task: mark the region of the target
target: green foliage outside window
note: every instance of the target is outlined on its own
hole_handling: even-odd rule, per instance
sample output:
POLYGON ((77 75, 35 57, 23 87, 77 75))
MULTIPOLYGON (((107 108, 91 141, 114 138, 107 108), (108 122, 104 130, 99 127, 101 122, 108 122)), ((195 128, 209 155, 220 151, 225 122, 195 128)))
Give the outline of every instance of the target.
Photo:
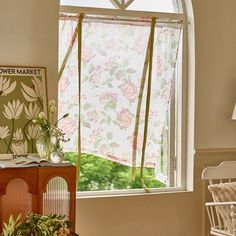
MULTIPOLYGON (((81 166, 80 179, 78 187, 78 191, 87 191, 104 190, 127 189, 143 189, 140 179, 140 168, 137 168, 137 173, 136 178, 132 182, 131 175, 132 168, 118 163, 103 159, 93 155, 89 154, 81 154, 81 166)), ((144 177, 145 183, 148 188, 156 188, 165 187, 165 184, 155 179, 154 169, 150 168, 144 168, 144 177)), ((66 159, 72 162, 72 163, 76 163, 77 153, 66 153, 66 159)))

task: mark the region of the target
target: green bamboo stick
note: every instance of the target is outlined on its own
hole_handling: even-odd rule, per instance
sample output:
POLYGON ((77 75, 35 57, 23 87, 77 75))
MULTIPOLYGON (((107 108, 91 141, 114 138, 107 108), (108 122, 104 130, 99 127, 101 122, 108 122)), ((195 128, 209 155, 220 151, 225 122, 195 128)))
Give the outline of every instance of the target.
POLYGON ((78 103, 79 107, 78 117, 78 154, 76 166, 77 166, 77 174, 76 187, 78 186, 80 175, 81 157, 81 124, 80 126, 81 118, 81 67, 82 43, 82 30, 83 14, 80 14, 77 28, 78 34, 78 81, 78 95, 79 99, 78 103))
POLYGON ((151 89, 152 71, 153 59, 153 55, 154 39, 155 31, 156 17, 154 17, 153 16, 151 24, 150 45, 150 47, 149 64, 148 77, 147 94, 146 101, 145 122, 144 127, 144 133, 142 150, 141 167, 140 176, 142 184, 146 192, 150 192, 146 186, 145 183, 143 174, 144 168, 145 155, 147 139, 148 125, 149 113, 150 107, 151 89))

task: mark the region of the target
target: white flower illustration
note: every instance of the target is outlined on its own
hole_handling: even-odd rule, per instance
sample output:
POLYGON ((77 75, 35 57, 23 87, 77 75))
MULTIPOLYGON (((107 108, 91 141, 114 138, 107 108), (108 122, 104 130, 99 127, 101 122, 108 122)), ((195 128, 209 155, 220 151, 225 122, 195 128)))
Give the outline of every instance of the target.
POLYGON ((30 102, 34 102, 38 100, 38 98, 42 98, 43 94, 42 95, 43 90, 42 81, 41 83, 40 79, 35 76, 34 77, 33 81, 32 79, 33 86, 31 87, 28 86, 23 83, 21 83, 23 89, 21 89, 22 93, 26 100, 30 102))
POLYGON ((23 142, 25 143, 21 142, 13 142, 11 145, 11 150, 15 155, 19 155, 26 154, 27 152, 27 141, 23 142))
POLYGON ((49 110, 51 113, 55 113, 56 111, 56 104, 55 100, 50 100, 49 103, 49 110))
POLYGON ((9 134, 8 132, 9 132, 8 126, 3 127, 5 126, 0 126, 0 140, 5 138, 10 135, 9 134))
POLYGON ((34 103, 34 106, 33 103, 30 103, 28 107, 28 109, 26 105, 25 108, 26 118, 30 120, 35 119, 38 115, 40 111, 40 109, 37 104, 38 103, 34 103))
POLYGON ((18 142, 23 140, 23 134, 22 129, 18 128, 17 128, 15 132, 13 134, 13 140, 18 142))
POLYGON ((46 116, 44 112, 40 112, 38 116, 39 119, 46 119, 46 116))
POLYGON ((41 134, 41 130, 40 132, 39 127, 38 125, 30 125, 28 128, 28 133, 27 135, 28 139, 35 139, 35 140, 39 138, 41 134))
POLYGON ((4 116, 8 119, 10 120, 11 119, 18 119, 20 116, 22 112, 24 105, 24 103, 21 104, 19 100, 14 100, 11 102, 9 101, 7 105, 8 106, 4 105, 5 112, 3 112, 4 116))
POLYGON ((11 93, 16 87, 16 81, 14 81, 11 85, 10 83, 10 79, 4 78, 2 77, 4 76, 0 76, 0 96, 5 96, 11 93))

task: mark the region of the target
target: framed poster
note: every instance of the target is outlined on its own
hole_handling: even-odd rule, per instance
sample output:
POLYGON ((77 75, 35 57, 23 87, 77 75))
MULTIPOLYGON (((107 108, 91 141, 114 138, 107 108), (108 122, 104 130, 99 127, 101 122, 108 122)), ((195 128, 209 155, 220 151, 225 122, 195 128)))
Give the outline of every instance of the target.
POLYGON ((14 155, 17 156, 36 152, 35 142, 40 135, 39 127, 32 122, 34 118, 36 118, 41 111, 47 112, 47 99, 46 76, 46 68, 44 67, 7 66, 0 66, 0 159, 12 158, 14 155))

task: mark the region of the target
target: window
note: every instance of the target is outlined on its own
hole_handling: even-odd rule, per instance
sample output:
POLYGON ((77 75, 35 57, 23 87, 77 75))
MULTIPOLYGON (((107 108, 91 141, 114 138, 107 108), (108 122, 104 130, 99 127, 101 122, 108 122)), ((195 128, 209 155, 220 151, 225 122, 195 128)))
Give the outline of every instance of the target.
POLYGON ((77 0, 79 1, 71 0, 61 0, 60 4, 62 5, 82 7, 104 8, 108 8, 115 9, 117 8, 130 10, 158 12, 167 12, 174 13, 181 12, 181 7, 178 1, 174 0, 146 0, 144 5, 143 0, 128 0, 124 1, 120 0, 98 0, 100 1, 92 0, 77 0))
POLYGON ((183 144, 185 112, 182 105, 186 96, 182 88, 186 82, 181 69, 186 66, 184 62, 185 38, 186 30, 184 26, 185 16, 182 12, 182 6, 179 1, 170 0, 166 1, 147 0, 144 5, 142 0, 98 0, 83 1, 63 0, 61 4, 59 28, 59 116, 69 112, 70 116, 59 124, 70 138, 70 142, 66 143, 64 148, 67 152, 68 159, 75 162, 78 146, 80 151, 81 168, 80 181, 78 189, 82 191, 100 190, 135 189, 144 189, 149 192, 159 188, 184 187, 184 175, 185 166, 183 144))
POLYGON ((95 0, 77 0, 79 1, 71 0, 61 0, 61 3, 59 4, 63 5, 76 6, 90 7, 107 8, 111 8, 115 9, 115 7, 111 1, 105 0, 93 1, 95 0))

